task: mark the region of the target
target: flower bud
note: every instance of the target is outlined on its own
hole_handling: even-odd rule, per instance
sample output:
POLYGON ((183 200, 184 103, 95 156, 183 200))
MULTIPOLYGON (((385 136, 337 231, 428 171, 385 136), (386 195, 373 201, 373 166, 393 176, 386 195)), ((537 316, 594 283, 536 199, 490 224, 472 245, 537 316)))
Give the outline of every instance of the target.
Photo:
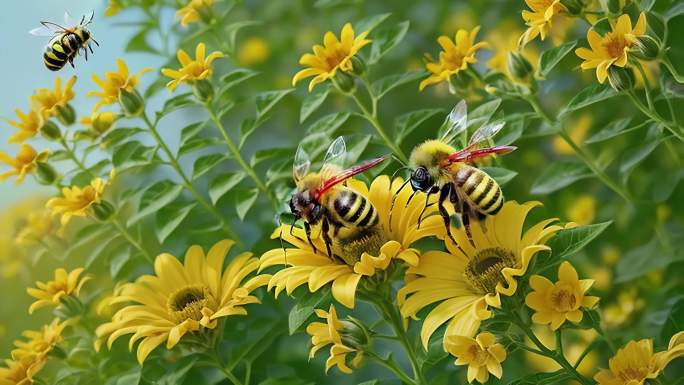
POLYGON ((355 83, 351 75, 343 71, 338 70, 336 74, 333 78, 333 82, 336 87, 340 90, 345 93, 352 93, 355 87, 355 83))
POLYGON ((528 81, 533 73, 533 68, 530 62, 522 55, 518 52, 511 51, 508 55, 508 70, 512 78, 519 81, 528 81))
POLYGON ((115 113, 110 111, 102 112, 97 114, 92 122, 91 128, 98 136, 108 131, 113 125, 117 118, 115 113))
POLYGON ((138 116, 142 114, 144 110, 144 101, 138 92, 134 89, 130 91, 122 89, 119 94, 119 102, 124 113, 129 117, 134 117, 138 116))
POLYGON ((345 345, 358 350, 364 350, 364 347, 368 345, 370 340, 369 333, 364 324, 358 319, 351 317, 347 317, 347 319, 340 321, 342 325, 340 332, 341 339, 345 345))
POLYGON ((655 38, 651 36, 647 35, 640 35, 637 39, 633 45, 631 51, 637 58, 644 60, 651 60, 655 59, 659 56, 661 49, 661 43, 655 38))
POLYGON ((626 91, 632 89, 635 83, 635 77, 632 68, 611 66, 608 71, 608 79, 611 86, 615 91, 620 92, 626 91))
POLYGON ((193 86, 193 92, 197 99, 203 102, 208 102, 213 98, 214 94, 214 90, 213 86, 210 81, 205 79, 194 81, 193 86))
POLYGON ((39 183, 43 185, 52 185, 56 181, 57 177, 57 173, 55 169, 47 163, 41 162, 37 164, 36 174, 36 178, 39 183))
POLYGON ((584 7, 584 2, 581 0, 561 0, 561 4, 566 7, 566 8, 571 15, 576 15, 580 14, 584 7))
POLYGON ((60 129, 55 123, 47 119, 43 124, 40 129, 41 134, 47 139, 52 140, 57 140, 62 137, 60 129))
POLYGON ((57 116, 60 122, 65 125, 68 126, 74 123, 76 119, 76 113, 74 109, 69 103, 63 106, 56 106, 57 112, 57 116))
POLYGON ((98 220, 102 221, 106 221, 110 219, 114 213, 115 210, 112 204, 104 200, 103 200, 98 203, 93 204, 91 207, 94 215, 98 220))
POLYGON ((81 316, 85 312, 85 308, 83 304, 79 299, 74 296, 70 295, 66 295, 59 298, 60 304, 54 311, 55 315, 56 316, 61 319, 68 319, 77 317, 81 316))
POLYGON ((367 68, 365 63, 361 57, 355 55, 352 58, 353 73, 356 75, 360 76, 364 74, 365 73, 367 68))

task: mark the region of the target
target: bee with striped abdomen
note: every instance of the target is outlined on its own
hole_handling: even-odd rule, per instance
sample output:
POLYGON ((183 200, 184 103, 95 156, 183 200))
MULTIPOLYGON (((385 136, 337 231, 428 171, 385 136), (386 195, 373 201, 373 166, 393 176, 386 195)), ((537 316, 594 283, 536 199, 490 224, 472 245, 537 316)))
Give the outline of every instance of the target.
POLYGON ((85 14, 77 25, 66 11, 64 16, 66 27, 47 21, 41 21, 42 26, 32 30, 28 33, 38 36, 52 36, 45 48, 43 54, 44 65, 51 71, 57 71, 61 69, 68 63, 74 68, 73 61, 77 54, 82 51, 87 61, 88 55, 88 50, 93 53, 91 42, 99 46, 99 44, 92 36, 87 27, 92 21, 94 12, 86 23, 85 14))
POLYGON ((377 231, 378 215, 376 210, 367 198, 345 185, 346 180, 377 165, 387 158, 381 157, 344 170, 343 163, 347 153, 344 138, 338 137, 329 147, 320 172, 309 172, 311 160, 300 144, 295 157, 293 167, 293 175, 296 185, 296 189, 289 202, 290 208, 296 219, 303 218, 305 231, 308 241, 316 252, 316 248, 311 239, 311 226, 321 223, 321 235, 325 243, 328 256, 333 257, 333 245, 342 250, 340 257, 348 263, 358 253, 354 251, 347 253, 354 245, 366 244, 372 240, 377 231))
POLYGON ((439 212, 444 221, 449 237, 456 243, 450 231, 450 217, 444 205, 447 200, 454 206, 454 210, 461 214, 461 221, 471 242, 470 219, 480 220, 489 215, 494 215, 500 210, 504 202, 503 194, 497 182, 484 171, 476 167, 472 162, 476 159, 496 154, 505 154, 517 149, 513 146, 499 146, 480 148, 480 144, 488 140, 502 129, 504 122, 487 123, 483 125, 473 133, 465 148, 457 150, 452 143, 467 127, 467 107, 465 101, 460 101, 448 116, 444 132, 437 140, 428 140, 414 148, 409 158, 409 167, 412 171, 410 178, 406 182, 411 184, 414 192, 421 191, 427 193, 426 208, 430 195, 439 194, 438 201, 439 212))

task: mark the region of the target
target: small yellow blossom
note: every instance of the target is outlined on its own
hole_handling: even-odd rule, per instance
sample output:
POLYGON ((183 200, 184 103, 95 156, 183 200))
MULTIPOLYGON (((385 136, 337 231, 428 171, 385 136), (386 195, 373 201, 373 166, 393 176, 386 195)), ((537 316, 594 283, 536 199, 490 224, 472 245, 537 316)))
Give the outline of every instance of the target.
POLYGON ((105 16, 110 17, 114 16, 119 13, 121 9, 121 5, 119 4, 118 0, 109 0, 108 4, 105 10, 105 16))
POLYGON ((0 385, 28 385, 33 383, 33 378, 44 366, 46 362, 46 358, 32 357, 24 360, 5 360, 5 367, 0 367, 0 385))
POLYGON ((62 81, 60 77, 56 77, 54 89, 44 88, 38 89, 30 98, 34 108, 42 114, 43 118, 49 118, 57 115, 57 108, 65 106, 73 99, 75 95, 72 89, 77 77, 73 75, 62 88, 62 81))
POLYGON ((58 197, 52 198, 47 202, 46 207, 52 210, 53 214, 57 215, 61 214, 61 221, 62 225, 66 225, 73 216, 83 217, 87 216, 92 205, 100 202, 106 183, 100 178, 96 178, 88 185, 82 188, 77 186, 65 187, 62 190, 63 197, 58 197))
POLYGON ((162 74, 174 79, 167 83, 167 87, 170 91, 174 91, 176 87, 182 83, 191 84, 199 80, 203 80, 209 78, 212 73, 212 66, 213 61, 224 56, 220 51, 214 51, 205 58, 205 50, 206 48, 204 43, 200 43, 196 46, 195 61, 182 49, 178 49, 177 56, 182 67, 177 70, 166 68, 162 69, 162 74))
POLYGON ((27 144, 22 144, 18 153, 14 158, 8 154, 0 151, 0 162, 4 163, 12 167, 12 170, 0 174, 0 182, 12 176, 17 176, 15 181, 17 185, 21 184, 27 175, 36 171, 38 164, 47 161, 49 155, 49 151, 45 150, 39 153, 34 148, 27 144))
POLYGON ((584 194, 574 199, 573 203, 566 210, 567 219, 581 225, 587 225, 592 223, 595 217, 597 202, 593 195, 588 194, 584 194))
POLYGON ((244 42, 239 48, 237 56, 238 62, 241 66, 246 67, 258 65, 266 61, 270 55, 270 48, 268 42, 264 39, 260 37, 251 37, 244 42))
POLYGON ((138 84, 140 78, 143 74, 151 71, 152 69, 148 67, 143 69, 136 74, 131 76, 124 60, 119 58, 117 61, 118 71, 110 71, 105 73, 104 79, 93 73, 92 80, 102 89, 99 91, 91 91, 86 95, 100 98, 93 110, 97 111, 101 106, 114 104, 118 101, 120 93, 124 90, 132 93, 138 84))
POLYGON ((505 360, 507 355, 505 349, 501 344, 497 343, 494 335, 488 332, 482 332, 474 338, 464 336, 456 335, 447 336, 444 343, 445 349, 456 358, 455 365, 468 365, 467 374, 468 382, 472 383, 474 379, 483 384, 488 381, 490 373, 496 377, 501 379, 502 373, 501 363, 505 360))
POLYGON ((608 69, 613 65, 620 67, 624 67, 628 64, 629 51, 636 41, 638 37, 644 34, 646 30, 646 18, 643 12, 640 15, 636 24, 633 29, 629 15, 625 14, 620 16, 611 31, 602 36, 591 28, 587 33, 587 38, 591 49, 582 47, 575 50, 576 55, 585 60, 580 66, 583 70, 596 68, 596 73, 599 83, 603 84, 608 76, 608 69))
POLYGON ((43 239, 53 230, 53 218, 49 211, 45 210, 38 211, 29 213, 26 219, 26 223, 24 227, 20 229, 15 239, 15 244, 26 246, 35 244, 43 239))
POLYGON ((539 55, 536 49, 531 46, 519 51, 518 48, 518 37, 521 31, 512 23, 504 21, 495 29, 488 34, 486 40, 490 43, 493 53, 491 57, 487 62, 487 67, 495 71, 510 75, 508 69, 508 58, 509 52, 518 52, 531 63, 534 68, 538 60, 539 55))
POLYGON ((212 0, 190 0, 184 7, 180 8, 177 12, 177 16, 181 19, 180 21, 181 25, 185 27, 202 19, 204 19, 202 16, 208 14, 210 11, 214 1, 212 0))
POLYGON ((467 69, 469 64, 473 64, 478 62, 475 56, 477 51, 488 46, 487 42, 481 42, 475 43, 475 39, 480 28, 478 25, 469 32, 463 29, 457 31, 453 40, 446 36, 440 36, 437 41, 443 49, 440 53, 438 62, 427 62, 426 67, 431 75, 420 83, 419 88, 422 91, 426 86, 450 80, 451 76, 456 74, 461 71, 467 69))
POLYGON ((93 134, 94 137, 98 137, 103 134, 107 132, 114 124, 117 118, 117 114, 113 112, 109 111, 104 112, 93 111, 90 116, 85 116, 80 119, 80 123, 88 128, 89 133, 93 134))
POLYGON ((29 308, 29 314, 31 314, 36 310, 46 306, 58 306, 61 298, 65 296, 78 296, 82 286, 91 278, 87 276, 81 278, 84 268, 77 268, 68 273, 64 268, 57 268, 54 273, 54 280, 45 282, 37 281, 36 284, 37 288, 28 288, 27 293, 31 296, 37 299, 29 308))
POLYGON ((326 322, 314 322, 308 325, 306 329, 307 333, 312 336, 312 347, 309 354, 309 359, 313 358, 318 350, 328 345, 332 345, 330 348, 330 356, 326 362, 326 372, 336 364, 342 373, 350 374, 360 365, 363 359, 363 352, 351 346, 342 339, 341 333, 344 328, 343 322, 338 319, 335 307, 332 304, 327 312, 321 309, 316 309, 315 312, 318 317, 326 320, 326 322), (348 361, 347 354, 351 354, 354 356, 348 361))
MULTIPOLYGON (((588 113, 583 113, 578 118, 571 121, 568 125, 569 134, 574 143, 583 143, 592 127, 594 120, 592 115, 588 113)), ((575 155, 575 150, 570 146, 566 140, 559 136, 555 136, 552 141, 552 145, 555 152, 560 155, 575 155)))
POLYGON ((65 328, 69 325, 69 321, 61 321, 58 319, 54 319, 51 323, 43 326, 39 331, 29 330, 25 331, 21 334, 29 340, 25 341, 18 340, 14 342, 16 348, 11 353, 13 360, 23 360, 34 356, 39 358, 46 357, 54 348, 58 344, 64 340, 62 334, 65 328))
POLYGON ((528 27, 527 31, 521 36, 521 45, 525 45, 540 35, 541 40, 545 40, 550 31, 554 17, 567 11, 567 8, 562 4, 561 0, 525 0, 531 11, 526 10, 522 12, 522 17, 528 27))
POLYGON ((8 141, 10 143, 21 143, 30 138, 34 137, 39 131, 43 123, 43 119, 41 115, 38 111, 31 109, 26 114, 16 108, 15 113, 19 119, 15 121, 8 119, 8 123, 17 128, 19 131, 10 137, 8 141))
POLYGON ((302 79, 314 76, 309 85, 309 91, 312 91, 316 85, 335 76, 338 70, 345 72, 349 72, 353 70, 352 58, 357 54, 360 49, 372 41, 366 38, 369 32, 365 31, 356 36, 351 23, 346 23, 343 27, 341 31, 339 40, 333 32, 329 31, 324 35, 323 45, 313 45, 313 53, 307 53, 301 56, 299 63, 307 67, 295 74, 292 80, 292 86, 296 85, 302 79))
POLYGON ((593 308, 600 298, 584 295, 591 286, 594 280, 579 280, 577 273, 569 262, 565 261, 560 265, 558 272, 558 280, 555 284, 541 275, 533 275, 530 279, 530 285, 533 291, 526 296, 525 303, 536 312, 532 316, 532 322, 543 324, 550 324, 551 329, 556 330, 567 320, 578 324, 583 318, 582 308, 593 308))

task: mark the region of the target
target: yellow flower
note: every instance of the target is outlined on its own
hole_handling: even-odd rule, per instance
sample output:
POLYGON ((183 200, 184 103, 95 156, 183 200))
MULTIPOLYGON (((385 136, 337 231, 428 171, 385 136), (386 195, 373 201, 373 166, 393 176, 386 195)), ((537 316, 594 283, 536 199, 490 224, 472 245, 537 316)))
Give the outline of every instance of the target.
POLYGON ((477 26, 469 32, 463 29, 459 29, 456 33, 453 42, 448 36, 440 36, 437 41, 443 49, 440 53, 438 62, 427 62, 426 67, 430 74, 430 76, 422 81, 418 87, 421 92, 426 86, 450 80, 450 77, 467 68, 469 64, 473 64, 478 62, 475 56, 477 51, 488 46, 487 42, 481 42, 475 43, 476 36, 481 26, 477 26))
POLYGON ((93 109, 96 111, 103 105, 111 105, 118 101, 120 93, 124 90, 132 93, 138 84, 140 78, 143 74, 151 71, 152 69, 148 67, 143 69, 135 75, 130 76, 127 65, 124 60, 119 58, 117 61, 117 71, 106 72, 103 80, 98 75, 93 74, 92 79, 101 89, 101 91, 91 91, 86 95, 100 98, 93 109))
POLYGON ((72 216, 85 217, 89 215, 89 210, 93 204, 100 203, 103 192, 106 185, 106 182, 100 178, 96 178, 88 185, 82 188, 77 186, 65 187, 62 190, 63 197, 58 197, 52 198, 46 203, 46 207, 52 211, 53 215, 61 215, 61 224, 66 225, 70 220, 72 216))
POLYGON ((567 8, 562 4, 561 0, 525 0, 531 11, 526 10, 522 12, 522 16, 528 28, 521 38, 521 45, 525 45, 540 35, 541 40, 544 40, 551 29, 553 18, 562 13, 567 12, 567 8))
POLYGON ((39 331, 29 330, 25 331, 21 334, 29 340, 27 341, 21 341, 19 340, 14 342, 16 349, 12 350, 11 354, 13 359, 19 361, 34 357, 41 358, 46 357, 54 348, 58 344, 63 340, 62 331, 71 323, 68 321, 61 321, 58 319, 54 319, 51 323, 43 326, 39 331))
POLYGON ((319 45, 313 45, 313 53, 309 53, 302 55, 299 61, 300 64, 309 67, 299 71, 292 79, 292 86, 296 85, 302 79, 315 76, 311 81, 308 88, 310 92, 318 84, 335 76, 338 70, 345 72, 349 72, 353 70, 352 59, 360 49, 372 41, 366 38, 369 32, 365 31, 356 36, 351 23, 346 23, 343 27, 340 34, 340 41, 333 32, 329 31, 324 35, 323 46, 319 45))
POLYGON ((591 286, 594 280, 579 280, 577 272, 568 261, 564 261, 559 267, 558 274, 558 280, 555 284, 541 275, 533 275, 530 279, 530 286, 533 291, 527 295, 525 301, 526 305, 535 311, 532 317, 533 322, 541 324, 550 324, 551 330, 556 330, 567 320, 578 324, 583 318, 582 308, 592 309, 600 298, 584 295, 591 286))
POLYGON ((90 116, 85 116, 80 119, 80 123, 87 127, 90 133, 97 137, 107 132, 114 124, 117 118, 117 114, 111 111, 101 112, 93 111, 90 116))
POLYGON ((505 360, 507 355, 505 349, 501 344, 497 343, 494 335, 488 332, 483 332, 477 335, 475 339, 468 337, 457 335, 453 335, 445 337, 445 349, 456 358, 455 365, 468 365, 467 376, 468 382, 472 382, 476 380, 482 384, 488 381, 490 373, 500 379, 502 375, 502 370, 501 363, 505 360))
POLYGON ((667 350, 655 353, 653 351, 653 341, 649 339, 643 339, 639 341, 630 341, 616 353, 616 355, 609 360, 609 369, 603 369, 594 376, 599 385, 643 385, 647 379, 655 379, 666 366, 674 359, 678 357, 684 356, 684 332, 679 332, 671 338, 667 350))
POLYGON ((109 0, 108 4, 105 10, 105 16, 110 17, 114 16, 119 13, 121 9, 121 5, 119 4, 118 0, 109 0))
POLYGON ((54 90, 46 88, 38 89, 30 98, 34 108, 42 114, 43 118, 49 118, 57 115, 57 108, 66 106, 75 96, 72 88, 76 80, 76 76, 72 76, 66 83, 63 90, 62 87, 62 81, 60 77, 56 77, 54 90))
POLYGON ((15 242, 19 245, 23 245, 25 246, 32 245, 44 239, 53 229, 53 221, 52 216, 49 211, 44 210, 28 213, 25 226, 20 230, 15 238, 15 242))
POLYGON ((238 62, 241 66, 246 67, 257 65, 266 61, 270 55, 270 48, 267 41, 265 39, 258 37, 251 37, 240 46, 237 57, 238 58, 238 62))
POLYGON ((330 348, 330 356, 326 362, 326 373, 332 367, 336 365, 344 373, 349 374, 360 365, 363 359, 363 352, 353 347, 349 346, 344 342, 340 333, 344 330, 344 324, 338 319, 335 307, 331 304, 328 312, 321 309, 316 309, 315 312, 318 317, 326 320, 326 323, 318 322, 313 322, 307 326, 306 331, 312 338, 312 347, 309 354, 309 359, 313 358, 318 350, 328 345, 332 345, 330 348), (347 354, 353 354, 353 357, 348 361, 347 354))
POLYGON ((632 28, 630 17, 626 14, 620 16, 611 31, 602 36, 592 29, 588 30, 587 37, 591 50, 583 47, 575 50, 576 55, 585 60, 580 66, 583 70, 596 68, 596 73, 598 81, 603 84, 608 76, 608 69, 613 65, 620 67, 625 67, 628 61, 628 54, 630 49, 637 40, 637 38, 645 33, 646 27, 646 17, 642 11, 634 28, 632 28))
POLYGON ((284 290, 289 294, 301 285, 307 283, 310 291, 314 292, 332 282, 332 295, 339 302, 349 308, 354 308, 357 287, 362 277, 370 277, 389 268, 393 260, 398 259, 412 266, 418 263, 420 255, 418 250, 411 248, 412 243, 425 237, 436 236, 443 237, 445 232, 442 219, 437 216, 429 216, 436 211, 434 205, 427 209, 419 229, 417 223, 420 212, 425 206, 425 195, 417 195, 406 205, 410 192, 405 188, 399 193, 391 211, 390 207, 394 196, 404 181, 396 177, 390 187, 390 179, 386 176, 380 176, 373 181, 369 189, 365 183, 351 179, 347 181, 347 187, 367 198, 376 210, 379 221, 377 229, 362 242, 360 241, 344 250, 333 246, 333 257, 328 257, 324 241, 319 234, 312 234, 312 239, 317 251, 316 253, 308 242, 303 229, 284 225, 273 232, 272 237, 275 238, 282 234, 282 239, 295 247, 285 249, 279 248, 268 251, 261 258, 261 269, 276 265, 289 265, 275 273, 268 285, 268 289, 275 288, 276 297, 284 290), (393 223, 390 228, 390 217, 393 223))
POLYGON ((238 255, 224 268, 224 261, 234 242, 226 239, 213 246, 206 256, 202 248, 196 245, 188 249, 182 265, 176 257, 169 254, 160 254, 155 261, 155 275, 146 275, 137 279, 135 283, 126 283, 112 303, 126 303, 127 305, 115 313, 111 322, 102 325, 95 330, 98 338, 95 348, 99 349, 105 337, 110 348, 114 341, 125 334, 133 334, 130 339, 130 346, 142 339, 137 349, 137 361, 142 364, 151 351, 166 341, 167 350, 173 348, 186 333, 216 328, 219 319, 224 317, 248 314, 243 305, 259 303, 259 299, 250 294, 255 289, 266 284, 271 276, 260 275, 245 279, 258 269, 259 261, 247 252, 238 255))
POLYGON ((421 331, 422 346, 427 347, 431 335, 442 325, 447 323, 445 336, 455 335, 474 336, 483 320, 490 318, 489 306, 497 308, 501 306, 501 295, 510 296, 516 292, 518 285, 517 278, 525 274, 532 259, 538 252, 550 250, 544 243, 562 227, 554 224, 555 219, 546 219, 530 227, 526 232, 521 231, 529 211, 541 203, 535 202, 520 204, 509 200, 497 214, 486 218, 483 226, 476 225, 471 227, 474 246, 469 242, 463 226, 451 230, 459 246, 447 239, 446 245, 448 252, 434 250, 422 254, 418 265, 407 270, 407 283, 397 294, 402 316, 415 317, 417 312, 432 304, 437 304, 424 319, 421 331))
POLYGON ((10 143, 21 143, 30 138, 34 137, 39 131, 43 124, 43 118, 39 112, 31 108, 26 115, 20 110, 16 108, 15 113, 18 118, 17 122, 8 120, 8 123, 17 128, 19 131, 10 137, 8 141, 10 143))
MULTIPOLYGON (((583 143, 592 126, 594 120, 592 115, 588 113, 583 113, 578 118, 573 120, 569 125, 568 123, 570 138, 576 143, 583 143)), ((560 155, 575 155, 575 151, 561 136, 555 136, 552 141, 552 145, 555 152, 560 155)))
POLYGON ((54 280, 45 282, 37 281, 36 284, 37 288, 28 288, 27 293, 38 300, 29 305, 29 314, 31 314, 36 310, 48 306, 58 306, 62 297, 67 296, 72 296, 77 297, 84 284, 91 279, 89 276, 80 277, 84 270, 83 268, 77 268, 68 273, 62 268, 57 268, 54 273, 54 280))
POLYGON ((573 222, 582 225, 587 225, 592 223, 595 217, 597 202, 593 195, 588 194, 584 194, 574 199, 573 203, 566 209, 566 214, 568 219, 573 222))
POLYGON ((206 19, 205 15, 210 11, 213 4, 213 0, 190 0, 185 6, 181 8, 177 11, 177 16, 181 19, 180 24, 185 27, 192 23, 199 21, 201 19, 206 19))
POLYGON ((14 159, 9 154, 0 151, 0 162, 5 163, 14 169, 0 174, 0 182, 12 176, 16 176, 15 183, 18 185, 22 183, 27 175, 36 171, 38 164, 47 161, 49 155, 49 151, 45 150, 39 153, 34 148, 27 144, 22 144, 18 153, 14 159))
POLYGON ((210 77, 212 73, 211 63, 215 60, 224 56, 220 51, 214 51, 205 58, 205 43, 200 43, 196 46, 195 59, 193 61, 183 49, 178 49, 177 56, 182 67, 177 70, 166 68, 162 69, 162 72, 165 76, 173 78, 166 86, 170 91, 174 91, 177 86, 182 83, 191 84, 196 81, 206 79, 210 77))
POLYGON ((0 367, 0 385, 28 385, 33 383, 33 378, 39 370, 40 371, 46 362, 45 358, 32 357, 25 360, 5 360, 6 367, 0 367))

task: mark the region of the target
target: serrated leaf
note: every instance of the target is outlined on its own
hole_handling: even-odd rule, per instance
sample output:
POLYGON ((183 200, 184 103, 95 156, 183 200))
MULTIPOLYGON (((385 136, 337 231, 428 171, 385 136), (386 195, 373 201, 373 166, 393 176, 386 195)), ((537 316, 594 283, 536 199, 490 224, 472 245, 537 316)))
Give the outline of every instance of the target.
POLYGON ((318 308, 326 309, 332 299, 331 290, 329 286, 325 286, 315 292, 305 294, 303 298, 299 300, 291 310, 288 317, 288 322, 289 334, 292 335, 299 331, 302 327, 314 314, 314 310, 318 308))
POLYGON ((614 121, 607 125, 599 131, 594 134, 585 141, 585 143, 595 143, 603 141, 623 134, 634 130, 643 126, 644 125, 640 125, 630 128, 631 129, 626 129, 631 121, 631 117, 618 120, 614 121))
POLYGON ((567 54, 571 52, 573 48, 577 45, 577 39, 563 44, 559 46, 550 49, 542 53, 540 57, 538 66, 539 70, 539 74, 543 77, 546 77, 551 71, 567 54))
POLYGON ((407 20, 382 30, 375 34, 373 39, 369 61, 369 64, 375 64, 388 52, 403 40, 410 26, 410 22, 407 20))
POLYGON ((594 174, 589 170, 585 164, 577 162, 554 162, 544 170, 537 180, 534 182, 530 192, 533 194, 547 194, 556 191, 582 179, 591 177, 594 174))
POLYGON ((322 117, 311 125, 307 130, 307 134, 322 134, 331 137, 340 126, 346 122, 350 115, 350 112, 338 112, 326 115, 322 117))
POLYGON ((270 91, 263 92, 257 95, 255 102, 256 106, 256 118, 257 120, 262 116, 267 113, 284 97, 295 90, 292 87, 291 89, 270 91))
POLYGON ((391 13, 385 13, 366 17, 356 22, 354 25, 355 30, 359 32, 359 33, 364 32, 370 32, 374 29, 391 15, 391 13))
POLYGON ((611 86, 598 84, 592 84, 581 91, 567 104, 560 114, 561 117, 575 111, 596 103, 613 97, 619 94, 610 87, 611 86))
POLYGON ((184 188, 183 185, 167 180, 162 180, 153 184, 144 191, 141 197, 138 210, 134 215, 130 217, 127 223, 129 227, 137 222, 146 216, 151 214, 159 210, 172 202, 180 195, 184 188))
POLYGON ((224 154, 209 154, 200 157, 196 159, 193 165, 193 169, 192 178, 194 180, 200 177, 209 171, 227 158, 224 154))
POLYGON ((372 88, 376 98, 381 99, 386 94, 393 89, 400 86, 419 79, 425 75, 425 71, 412 71, 399 74, 388 75, 372 83, 372 88))
POLYGON ((196 202, 174 202, 159 210, 156 214, 155 219, 156 224, 155 231, 160 244, 163 244, 166 239, 172 234, 189 214, 196 205, 196 202))
POLYGON ((300 115, 299 122, 301 123, 305 121, 312 113, 316 111, 325 100, 330 93, 331 87, 319 87, 312 92, 308 94, 304 99, 300 111, 300 115))
POLYGON ((414 111, 398 116, 395 121, 396 139, 399 143, 402 141, 423 123, 431 118, 435 115, 443 113, 443 109, 423 109, 414 111))
POLYGON ((219 200, 242 180, 245 176, 244 172, 238 171, 240 172, 233 172, 219 175, 213 178, 209 185, 209 195, 214 206, 219 200))
POLYGON ((504 185, 514 178, 514 177, 518 175, 518 172, 504 168, 498 167, 480 167, 481 170, 484 171, 491 177, 500 185, 504 185))
POLYGON ((240 220, 244 220, 244 218, 255 202, 259 192, 258 188, 247 190, 239 190, 235 196, 235 208, 238 216, 240 220))
POLYGON ((189 153, 211 146, 219 144, 220 140, 216 138, 203 138, 198 137, 191 139, 181 145, 178 151, 177 157, 180 157, 189 153))
POLYGON ((594 224, 563 229, 555 233, 551 240, 546 244, 552 249, 552 257, 556 260, 565 259, 581 250, 595 238, 608 228, 612 223, 612 221, 605 222, 594 224))
POLYGON ((188 125, 184 127, 181 131, 181 135, 180 140, 181 145, 196 137, 200 133, 204 127, 207 121, 199 121, 201 122, 196 122, 188 125))

